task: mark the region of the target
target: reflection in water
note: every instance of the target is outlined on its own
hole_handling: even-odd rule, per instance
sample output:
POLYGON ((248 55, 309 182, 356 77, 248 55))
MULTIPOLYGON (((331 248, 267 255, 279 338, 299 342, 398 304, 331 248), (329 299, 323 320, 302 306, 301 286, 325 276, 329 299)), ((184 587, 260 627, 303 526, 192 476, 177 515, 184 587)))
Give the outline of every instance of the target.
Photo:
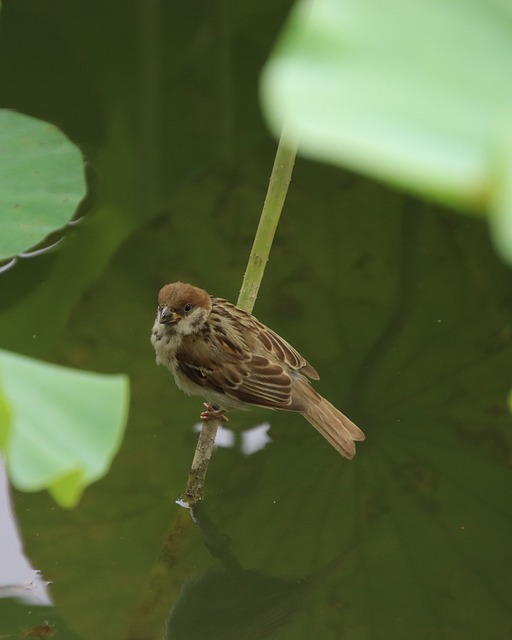
POLYGON ((211 553, 223 566, 208 571, 203 575, 188 580, 183 587, 178 600, 169 615, 165 637, 170 640, 256 640, 270 637, 293 619, 296 614, 302 611, 309 597, 321 583, 334 574, 347 559, 348 555, 331 562, 321 571, 307 578, 286 580, 243 569, 231 550, 229 538, 219 532, 201 505, 193 511, 196 521, 204 536, 206 545, 211 553))
POLYGON ((125 640, 161 640, 165 617, 167 618, 165 636, 168 640, 230 640, 247 640, 269 638, 277 631, 293 621, 296 614, 301 613, 312 595, 332 577, 336 576, 353 554, 352 550, 336 558, 311 576, 294 579, 284 579, 245 569, 232 551, 230 538, 218 529, 206 512, 205 503, 201 502, 192 508, 177 511, 159 559, 155 566, 142 598, 135 610, 125 640), (219 564, 213 568, 187 579, 176 597, 174 576, 179 553, 194 521, 202 535, 206 548, 219 564), (170 599, 173 604, 169 613, 170 599))
POLYGON ((311 590, 312 583, 308 580, 298 581, 287 581, 249 571, 240 570, 212 569, 201 577, 189 581, 184 585, 179 599, 168 618, 166 638, 174 640, 253 640, 270 637, 276 631, 291 620, 295 613, 301 610, 311 590))
POLYGON ((45 638, 53 636, 55 633, 54 627, 46 621, 43 623, 25 631, 22 635, 23 638, 27 637, 38 638, 45 638))

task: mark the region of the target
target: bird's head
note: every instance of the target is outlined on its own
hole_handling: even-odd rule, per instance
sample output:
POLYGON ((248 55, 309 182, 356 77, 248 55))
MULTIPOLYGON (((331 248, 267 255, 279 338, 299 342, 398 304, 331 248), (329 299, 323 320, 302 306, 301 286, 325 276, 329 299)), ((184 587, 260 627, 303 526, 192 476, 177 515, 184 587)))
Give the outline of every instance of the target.
POLYGON ((165 285, 159 292, 158 298, 157 321, 162 327, 182 335, 187 335, 197 332, 205 323, 211 311, 212 305, 211 299, 206 291, 185 283, 178 282, 165 285))

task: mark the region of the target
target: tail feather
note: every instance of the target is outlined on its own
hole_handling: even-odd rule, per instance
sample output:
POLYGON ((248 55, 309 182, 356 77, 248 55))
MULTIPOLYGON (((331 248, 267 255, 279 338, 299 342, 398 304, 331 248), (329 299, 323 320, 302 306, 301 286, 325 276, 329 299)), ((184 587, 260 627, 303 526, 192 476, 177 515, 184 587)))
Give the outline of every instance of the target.
POLYGON ((329 442, 340 454, 349 459, 353 458, 356 452, 355 442, 365 440, 365 436, 362 430, 357 427, 352 421, 318 393, 306 382, 303 389, 303 399, 305 395, 308 399, 304 404, 304 408, 301 413, 329 442))

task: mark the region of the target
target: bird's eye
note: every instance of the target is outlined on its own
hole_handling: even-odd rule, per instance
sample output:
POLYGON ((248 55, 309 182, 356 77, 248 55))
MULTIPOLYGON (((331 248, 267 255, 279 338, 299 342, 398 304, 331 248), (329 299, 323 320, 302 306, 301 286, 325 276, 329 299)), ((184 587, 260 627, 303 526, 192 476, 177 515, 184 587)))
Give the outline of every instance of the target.
POLYGON ((193 305, 191 303, 187 303, 184 307, 184 311, 187 313, 191 311, 193 309, 193 305))

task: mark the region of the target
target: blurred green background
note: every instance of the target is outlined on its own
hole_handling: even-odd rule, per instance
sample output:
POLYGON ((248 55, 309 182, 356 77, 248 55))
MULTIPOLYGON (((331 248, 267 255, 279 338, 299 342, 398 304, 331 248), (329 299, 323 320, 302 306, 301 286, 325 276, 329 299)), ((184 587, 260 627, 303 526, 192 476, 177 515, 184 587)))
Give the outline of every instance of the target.
POLYGON ((48 581, 57 607, 42 612, 0 600, 0 633, 16 633, 40 618, 55 623, 58 638, 161 638, 169 612, 168 638, 397 639, 506 639, 512 635, 511 592, 511 421, 506 399, 512 378, 512 274, 494 255, 485 223, 438 208, 343 170, 299 159, 254 314, 296 346, 322 375, 315 387, 364 428, 367 438, 352 463, 340 458, 300 416, 260 411, 233 413, 228 426, 239 431, 269 420, 272 443, 252 457, 243 456, 238 447, 216 450, 208 477, 204 510, 221 540, 229 540, 229 553, 220 553, 204 526, 189 527, 169 543, 174 555, 164 578, 155 564, 179 508, 173 503, 184 487, 197 436, 191 431, 202 405, 178 392, 168 373, 155 365, 149 338, 159 286, 180 278, 235 301, 266 191, 276 145, 263 123, 258 100, 259 75, 292 4, 288 2, 231 3, 226 1, 188 3, 12 0, 3 2, 0 26, 0 105, 55 123, 85 152, 89 194, 79 209, 84 221, 70 230, 56 252, 22 261, 0 276, 0 347, 82 369, 130 375, 132 395, 127 435, 108 475, 88 490, 75 511, 61 511, 46 494, 15 494, 15 506, 29 557, 48 581))

